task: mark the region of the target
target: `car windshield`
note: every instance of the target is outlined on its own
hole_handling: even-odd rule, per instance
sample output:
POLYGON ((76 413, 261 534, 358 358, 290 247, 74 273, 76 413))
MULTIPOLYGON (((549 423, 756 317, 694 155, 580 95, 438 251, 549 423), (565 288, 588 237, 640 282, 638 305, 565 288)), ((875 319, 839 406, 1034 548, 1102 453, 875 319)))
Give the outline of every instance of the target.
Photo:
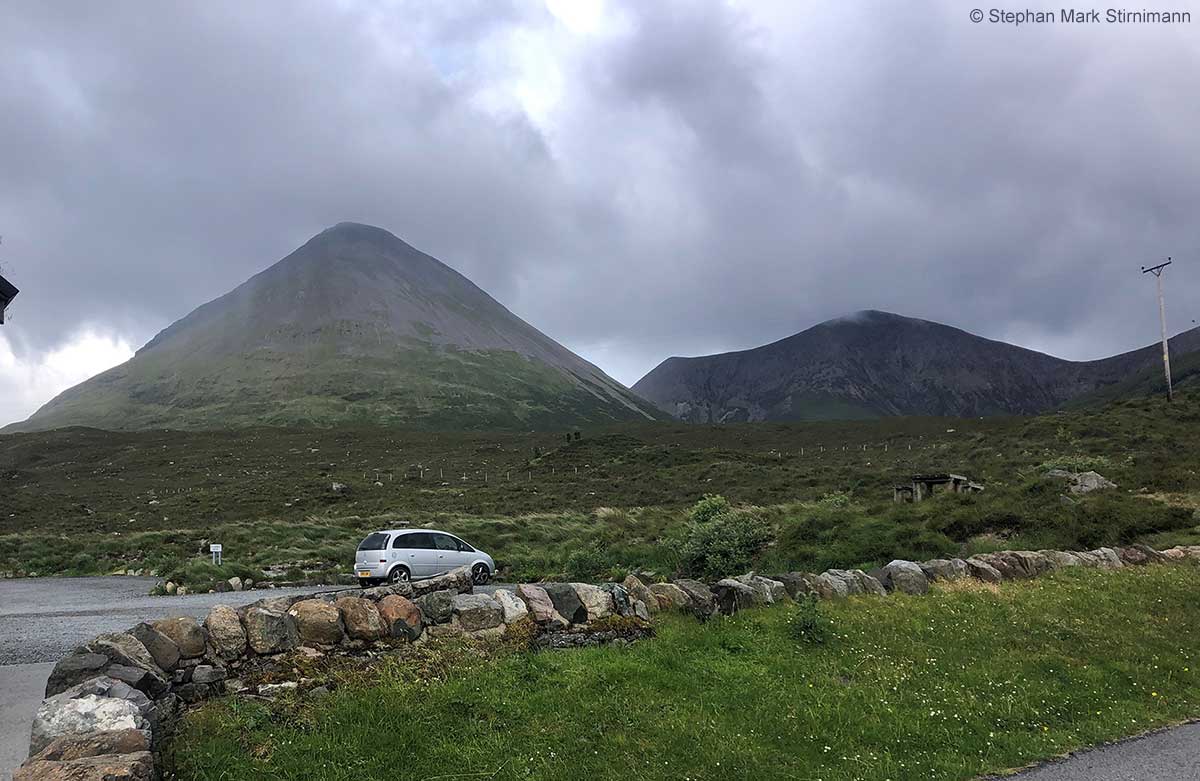
POLYGON ((381 532, 369 534, 358 546, 358 551, 379 550, 386 548, 388 538, 388 534, 381 532))

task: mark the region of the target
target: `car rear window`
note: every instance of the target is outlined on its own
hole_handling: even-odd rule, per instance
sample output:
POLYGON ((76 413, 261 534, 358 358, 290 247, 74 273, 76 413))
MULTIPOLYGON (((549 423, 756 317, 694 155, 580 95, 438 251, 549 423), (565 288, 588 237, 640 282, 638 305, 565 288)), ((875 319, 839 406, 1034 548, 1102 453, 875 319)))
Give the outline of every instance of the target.
POLYGON ((379 550, 386 548, 388 539, 388 534, 381 532, 371 534, 364 539, 358 547, 358 551, 379 550))

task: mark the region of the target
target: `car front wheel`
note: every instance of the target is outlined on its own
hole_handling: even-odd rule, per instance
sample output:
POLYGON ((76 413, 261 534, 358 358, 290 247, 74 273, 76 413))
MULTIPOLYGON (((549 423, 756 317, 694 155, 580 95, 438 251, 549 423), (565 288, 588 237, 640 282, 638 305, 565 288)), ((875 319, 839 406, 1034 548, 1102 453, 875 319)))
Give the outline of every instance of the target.
POLYGON ((486 564, 478 563, 472 569, 472 580, 475 585, 486 585, 489 581, 491 576, 491 572, 486 564))
POLYGON ((389 582, 393 584, 409 582, 411 578, 409 571, 405 567, 401 566, 392 570, 389 576, 389 582))

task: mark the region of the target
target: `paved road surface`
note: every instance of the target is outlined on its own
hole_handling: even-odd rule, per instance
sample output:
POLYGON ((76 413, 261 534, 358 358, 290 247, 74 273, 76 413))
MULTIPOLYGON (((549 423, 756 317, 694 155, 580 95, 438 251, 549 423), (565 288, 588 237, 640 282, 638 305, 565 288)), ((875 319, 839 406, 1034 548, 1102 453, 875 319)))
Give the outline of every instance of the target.
POLYGON ((1200 781, 1200 723, 1193 723, 1081 752, 1067 759, 1045 765, 1007 778, 1025 781, 1200 781))
MULTIPOLYGON (((141 621, 186 614, 202 619, 214 604, 240 605, 268 597, 339 590, 358 591, 358 586, 288 588, 153 598, 146 593, 159 581, 153 578, 117 577, 78 578, 0 579, 0 781, 9 781, 12 769, 26 758, 31 720, 43 696, 45 683, 53 664, 76 646, 104 632, 123 631, 141 621)), ((488 594, 504 584, 496 584, 475 589, 488 594)))

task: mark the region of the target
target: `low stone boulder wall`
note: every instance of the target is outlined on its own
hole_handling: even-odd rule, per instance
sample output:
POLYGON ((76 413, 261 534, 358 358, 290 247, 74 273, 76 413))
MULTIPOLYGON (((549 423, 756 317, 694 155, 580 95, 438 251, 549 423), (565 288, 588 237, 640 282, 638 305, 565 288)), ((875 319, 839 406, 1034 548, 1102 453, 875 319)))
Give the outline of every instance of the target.
MULTIPOLYGON (((514 591, 498 589, 494 595, 475 594, 469 571, 465 568, 434 578, 361 590, 266 598, 239 608, 218 604, 200 621, 185 615, 139 624, 125 632, 100 635, 61 659, 52 671, 31 731, 30 757, 14 776, 14 781, 41 779, 152 779, 156 772, 153 752, 172 727, 181 709, 221 694, 246 690, 239 677, 294 651, 315 657, 328 652, 350 654, 392 644, 452 636, 486 639, 502 638, 514 624, 530 625, 525 634, 533 647, 566 648, 626 641, 650 635, 649 607, 620 584, 549 583, 521 585, 514 591)), ((701 601, 704 584, 689 584, 701 601)), ((286 682, 273 688, 295 687, 286 682)))
MULTIPOLYGON (((438 637, 501 638, 520 627, 517 636, 534 648, 569 648, 631 641, 652 635, 651 614, 668 610, 690 613, 700 619, 802 599, 843 599, 863 595, 881 597, 896 592, 915 596, 927 593, 932 582, 972 579, 990 584, 1028 579, 1073 566, 1112 569, 1200 558, 1200 546, 1182 546, 1163 551, 1138 545, 1089 551, 1006 551, 922 562, 895 560, 875 571, 831 569, 821 573, 790 572, 772 576, 750 573, 709 584, 690 579, 650 584, 631 574, 621 584, 549 583, 524 584, 489 595, 475 593, 466 568, 431 579, 361 590, 264 599, 240 608, 218 605, 201 621, 182 616, 140 623, 125 632, 100 635, 59 660, 51 674, 31 731, 30 758, 13 774, 14 781, 57 779, 155 779, 155 751, 183 708, 224 692, 245 690, 238 676, 291 652, 315 656, 328 652, 352 654, 397 643, 421 643, 438 637)), ((295 681, 272 686, 295 689, 295 681)))

